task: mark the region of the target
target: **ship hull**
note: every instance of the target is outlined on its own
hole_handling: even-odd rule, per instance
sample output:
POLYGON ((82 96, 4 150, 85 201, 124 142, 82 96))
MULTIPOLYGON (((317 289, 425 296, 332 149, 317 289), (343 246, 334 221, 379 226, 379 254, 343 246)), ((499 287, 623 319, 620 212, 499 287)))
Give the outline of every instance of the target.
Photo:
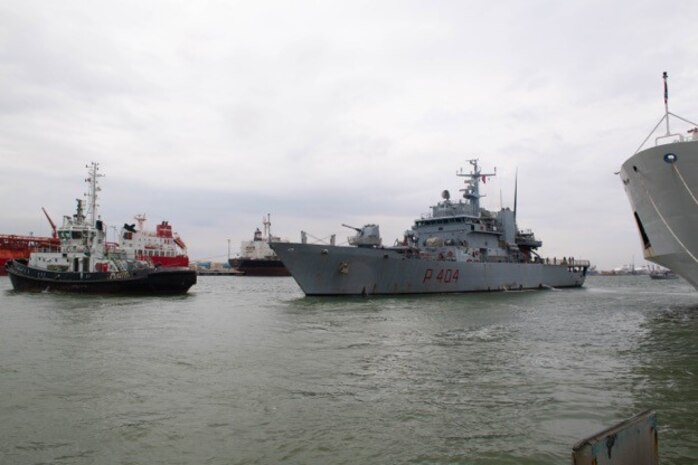
POLYGON ((28 259, 33 250, 55 248, 59 246, 59 240, 49 237, 22 236, 16 235, 0 235, 0 276, 7 275, 5 265, 8 261, 18 259, 28 259))
POLYGON ((237 258, 235 259, 230 259, 229 264, 246 276, 276 277, 281 276, 290 276, 290 273, 281 260, 275 259, 253 259, 237 258))
POLYGON ((405 254, 391 249, 347 247, 294 243, 272 243, 272 247, 288 269, 305 294, 311 296, 424 294, 479 292, 550 288, 582 287, 586 276, 586 267, 533 263, 500 263, 460 262, 427 258, 407 258, 405 254))
POLYGON ((698 290, 698 140, 661 145, 639 152, 627 160, 621 168, 621 176, 626 194, 631 204, 645 259, 669 269, 685 279, 698 290), (665 160, 666 154, 674 154, 675 158, 669 157, 665 160))
POLYGON ((5 266, 15 291, 26 292, 61 292, 107 294, 125 294, 152 295, 185 294, 196 281, 196 272, 188 269, 162 268, 153 269, 149 268, 120 272, 99 272, 87 273, 55 272, 29 267, 23 260, 11 260, 5 266))

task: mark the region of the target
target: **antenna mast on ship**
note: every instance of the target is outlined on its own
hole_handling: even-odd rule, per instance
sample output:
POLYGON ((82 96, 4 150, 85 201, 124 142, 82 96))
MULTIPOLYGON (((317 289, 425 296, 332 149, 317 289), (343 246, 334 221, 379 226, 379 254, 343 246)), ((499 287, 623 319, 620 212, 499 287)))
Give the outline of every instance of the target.
POLYGON ((459 191, 464 192, 463 197, 467 199, 470 203, 472 205, 473 215, 479 217, 480 215, 480 198, 485 196, 479 194, 479 183, 481 179, 485 184, 488 177, 496 176, 496 167, 493 173, 482 173, 478 165, 478 159, 467 160, 473 167, 471 173, 465 173, 462 168, 456 174, 456 176, 470 178, 464 181, 467 187, 459 191))
POLYGON ((517 167, 515 174, 515 184, 514 203, 513 214, 514 222, 516 225, 517 207, 518 187, 518 169, 517 167))
POLYGON ((665 113, 652 130, 639 146, 634 153, 636 154, 641 151, 644 146, 650 138, 660 126, 663 121, 666 121, 666 134, 663 136, 656 137, 655 144, 660 139, 673 136, 678 136, 679 140, 683 140, 683 136, 679 134, 671 134, 670 129, 669 117, 672 116, 691 125, 698 127, 698 124, 680 116, 670 112, 668 108, 668 74, 665 70, 662 75, 664 83, 664 95, 665 113))
POLYGON ((133 218, 137 221, 138 225, 138 229, 139 231, 143 231, 143 225, 147 218, 146 217, 145 213, 141 214, 138 214, 133 218))
POLYGON ((271 235, 270 228, 271 224, 270 219, 270 213, 268 213, 266 218, 263 218, 264 236, 265 239, 266 237, 267 242, 271 242, 271 235))
POLYGON ((666 136, 670 135, 669 115, 668 104, 668 82, 667 84, 668 75, 666 71, 663 72, 664 90, 665 117, 666 123, 666 136))
POLYGON ((89 176, 85 180, 88 184, 88 191, 87 195, 88 205, 88 216, 91 226, 95 226, 96 222, 97 210, 98 205, 97 201, 98 193, 101 189, 98 185, 98 178, 104 177, 104 175, 98 173, 99 169, 99 164, 95 162, 91 162, 91 164, 85 167, 90 169, 88 172, 89 176))

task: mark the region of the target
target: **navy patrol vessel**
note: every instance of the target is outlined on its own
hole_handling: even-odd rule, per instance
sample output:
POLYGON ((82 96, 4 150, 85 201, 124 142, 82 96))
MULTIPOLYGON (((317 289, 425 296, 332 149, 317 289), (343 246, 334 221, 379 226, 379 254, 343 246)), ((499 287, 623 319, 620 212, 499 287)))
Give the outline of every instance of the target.
POLYGON ((196 281, 196 272, 185 267, 166 267, 154 266, 151 262, 129 258, 126 250, 120 250, 116 244, 108 244, 106 240, 106 226, 97 214, 97 198, 99 173, 97 163, 92 163, 89 168, 87 201, 87 215, 82 200, 78 199, 76 215, 64 217, 63 224, 57 231, 60 244, 57 250, 39 250, 31 253, 28 259, 13 260, 6 263, 6 268, 15 291, 54 291, 88 293, 145 294, 184 294, 196 281))
POLYGON ((667 73, 663 72, 665 113, 632 157, 624 162, 619 173, 633 212, 633 216, 639 233, 645 259, 669 269, 686 280, 698 290, 698 125, 668 111, 668 100, 667 73), (671 132, 669 119, 670 115, 690 126, 686 134, 671 132), (666 123, 666 133, 655 138, 655 145, 643 150, 644 146, 662 123, 666 123))
POLYGON ((497 173, 482 173, 477 159, 469 160, 472 170, 468 173, 461 170, 456 175, 464 178, 463 198, 453 202, 448 191, 442 191, 442 200, 431 208, 431 213, 417 220, 401 241, 390 247, 383 247, 378 225, 372 224, 357 229, 357 234, 348 240, 350 246, 307 244, 307 234, 303 233, 301 243, 271 242, 272 247, 306 295, 373 295, 451 293, 573 287, 580 287, 584 283, 589 262, 570 257, 549 259, 540 257, 535 250, 543 245, 530 230, 519 230, 516 221, 516 198, 514 209, 504 208, 495 213, 480 207, 480 181, 497 173))

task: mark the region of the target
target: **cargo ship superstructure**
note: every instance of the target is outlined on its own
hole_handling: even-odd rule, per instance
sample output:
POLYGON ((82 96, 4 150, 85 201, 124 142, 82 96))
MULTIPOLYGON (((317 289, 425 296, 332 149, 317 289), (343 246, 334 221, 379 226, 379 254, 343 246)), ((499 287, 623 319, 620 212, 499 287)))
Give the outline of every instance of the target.
POLYGON ((633 155, 623 163, 619 174, 632 209, 633 216, 639 235, 645 259, 669 269, 686 280, 698 290, 698 124, 669 112, 667 77, 666 71, 663 75, 664 81, 664 92, 665 114, 633 155), (685 133, 673 132, 670 126, 670 116, 691 128, 685 133), (654 139, 654 146, 644 148, 648 141, 664 123, 666 132, 654 139))
POLYGON ((184 294, 196 282, 196 272, 187 268, 174 268, 156 267, 148 262, 130 259, 124 251, 107 245, 105 224, 97 214, 98 179, 102 176, 99 172, 97 163, 92 163, 89 167, 87 202, 87 213, 84 200, 78 199, 76 213, 72 216, 64 216, 62 225, 57 232, 61 248, 56 251, 37 251, 30 254, 29 259, 9 260, 5 266, 15 291, 30 291, 41 292, 48 291, 92 293, 145 294, 184 294))
POLYGON ((173 267, 189 267, 189 260, 186 245, 177 233, 173 232, 172 226, 166 220, 157 225, 155 231, 148 231, 143 227, 147 219, 144 213, 134 216, 136 223, 126 224, 121 228, 118 245, 120 249, 124 250, 129 258, 134 260, 147 261, 156 266, 173 267))
POLYGON ((242 241, 240 251, 239 257, 229 259, 229 263, 232 268, 237 270, 246 276, 290 276, 289 272, 282 262, 277 256, 270 246, 270 242, 282 242, 281 237, 276 237, 271 234, 271 228, 270 213, 262 220, 264 232, 256 228, 252 240, 242 241))
POLYGON ((272 242, 272 246, 306 295, 374 295, 451 293, 573 287, 580 287, 584 283, 589 262, 568 257, 560 258, 542 258, 536 250, 543 245, 530 230, 520 230, 517 225, 515 196, 514 209, 504 208, 496 213, 480 207, 480 182, 497 174, 481 172, 477 159, 469 160, 471 172, 461 170, 456 175, 464 179, 463 199, 452 201, 449 191, 442 191, 442 200, 430 208, 432 212, 417 219, 398 244, 390 247, 383 247, 378 225, 370 224, 358 229, 357 234, 349 239, 349 246, 309 244, 304 233, 300 243, 272 242))

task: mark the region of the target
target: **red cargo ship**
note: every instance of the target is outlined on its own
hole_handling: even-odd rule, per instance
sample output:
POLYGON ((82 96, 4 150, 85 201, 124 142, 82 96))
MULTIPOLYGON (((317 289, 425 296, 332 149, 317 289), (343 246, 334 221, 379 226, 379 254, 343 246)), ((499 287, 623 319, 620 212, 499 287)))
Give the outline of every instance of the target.
POLYGON ((53 250, 57 249, 60 243, 56 233, 56 226, 48 215, 45 209, 42 209, 52 227, 53 231, 52 237, 14 235, 0 234, 0 275, 8 275, 5 266, 7 261, 15 259, 28 259, 31 252, 41 250, 53 250))

